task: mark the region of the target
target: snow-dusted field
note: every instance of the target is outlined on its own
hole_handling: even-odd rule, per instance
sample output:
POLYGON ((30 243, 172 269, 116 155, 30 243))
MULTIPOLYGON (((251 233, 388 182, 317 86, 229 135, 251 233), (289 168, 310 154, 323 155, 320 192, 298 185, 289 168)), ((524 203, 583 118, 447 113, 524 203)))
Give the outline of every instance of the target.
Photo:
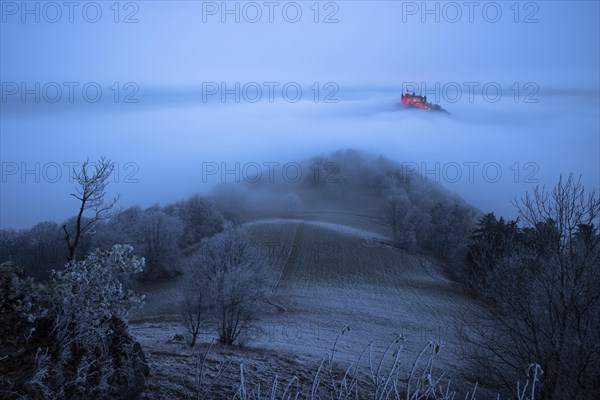
MULTIPOLYGON (((464 364, 458 353, 460 349, 454 326, 454 318, 476 306, 460 287, 446 278, 438 266, 426 259, 413 256, 391 246, 381 233, 339 223, 296 219, 271 219, 254 221, 247 224, 257 244, 267 249, 273 268, 273 295, 245 339, 245 346, 291 357, 296 360, 318 360, 328 353, 337 336, 347 324, 351 329, 341 337, 336 357, 342 363, 354 362, 363 348, 372 342, 376 351, 381 351, 398 336, 402 335, 404 360, 410 364, 424 345, 430 340, 442 340, 444 345, 438 361, 439 367, 449 372, 447 376, 469 381, 469 366, 464 364)), ((146 308, 133 317, 132 331, 146 345, 155 351, 180 332, 177 306, 181 295, 177 281, 167 284, 148 286, 143 289, 148 295, 146 308)), ((201 337, 204 342, 210 342, 214 335, 210 330, 201 337)))
POLYGON ((311 225, 335 231, 360 238, 374 238, 386 241, 387 237, 379 233, 347 225, 331 222, 317 221, 302 219, 295 219, 273 218, 271 219, 267 219, 255 220, 245 224, 246 227, 251 227, 263 224, 267 224, 271 225, 276 224, 304 224, 311 225))

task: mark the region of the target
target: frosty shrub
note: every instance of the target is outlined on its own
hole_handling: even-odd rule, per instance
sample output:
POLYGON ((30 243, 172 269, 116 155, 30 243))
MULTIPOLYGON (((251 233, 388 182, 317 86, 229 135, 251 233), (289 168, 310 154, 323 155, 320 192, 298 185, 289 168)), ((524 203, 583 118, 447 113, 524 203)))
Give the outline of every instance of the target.
POLYGON ((217 208, 215 203, 211 200, 198 195, 194 195, 186 200, 167 205, 163 210, 167 215, 178 218, 183 228, 183 232, 179 237, 179 245, 181 249, 187 253, 190 248, 194 248, 203 238, 209 237, 221 231, 225 220, 217 208))
POLYGON ((158 207, 153 207, 143 211, 140 215, 133 235, 138 253, 143 256, 146 262, 146 269, 142 275, 143 279, 149 281, 155 281, 180 275, 181 271, 179 265, 181 255, 177 243, 178 239, 182 234, 182 225, 179 219, 168 215, 158 207))
POLYGON ((131 398, 143 389, 144 377, 149 372, 140 346, 129 334, 124 320, 132 308, 140 305, 144 298, 124 290, 119 278, 142 272, 145 260, 132 256, 133 248, 129 246, 115 245, 112 249, 105 251, 96 250, 81 261, 69 262, 63 271, 53 271, 50 281, 45 284, 37 284, 28 279, 22 279, 17 269, 8 270, 2 273, 2 324, 11 323, 4 330, 0 350, 4 368, 0 368, 0 397, 11 395, 20 398, 131 398))
POLYGON ((115 215, 108 221, 99 224, 94 235, 93 248, 108 249, 117 243, 128 244, 134 247, 136 256, 145 257, 145 271, 136 278, 147 281, 154 281, 181 275, 180 265, 181 253, 177 243, 182 233, 182 223, 179 218, 167 214, 159 206, 153 206, 144 210, 136 206, 121 211, 115 215))
POLYGON ((141 273, 144 267, 144 260, 132 256, 133 248, 129 246, 115 245, 110 251, 94 251, 85 260, 69 264, 64 271, 54 271, 52 278, 53 311, 56 316, 53 329, 59 341, 72 343, 82 350, 89 349, 90 345, 106 345, 100 342, 109 337, 112 333, 109 321, 114 317, 122 318, 126 317, 130 309, 141 304, 144 298, 135 294, 130 290, 125 291, 118 277, 141 273))
POLYGON ((210 311, 216 323, 220 342, 226 344, 232 344, 240 339, 260 310, 259 306, 267 293, 267 281, 265 273, 265 259, 260 251, 251 243, 249 234, 245 229, 237 227, 229 227, 225 231, 203 241, 200 249, 193 258, 190 267, 191 271, 190 288, 191 293, 204 293, 206 309, 210 311))

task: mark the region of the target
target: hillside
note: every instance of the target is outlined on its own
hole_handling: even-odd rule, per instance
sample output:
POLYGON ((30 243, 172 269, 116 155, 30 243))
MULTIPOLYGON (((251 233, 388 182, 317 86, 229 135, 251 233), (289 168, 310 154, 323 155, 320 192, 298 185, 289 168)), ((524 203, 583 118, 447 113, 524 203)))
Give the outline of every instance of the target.
MULTIPOLYGON (((468 318, 477 307, 453 275, 463 270, 465 242, 477 211, 459 198, 400 163, 350 150, 312 158, 300 164, 307 173, 297 181, 250 182, 220 186, 210 198, 197 195, 166 206, 130 207, 99 223, 93 235, 84 236, 80 251, 110 249, 119 242, 130 246, 132 254, 145 258, 145 268, 138 280, 122 282, 146 297, 145 306, 129 315, 130 331, 145 351, 152 372, 147 381, 146 398, 190 398, 199 370, 198 348, 205 352, 216 339, 225 344, 214 347, 206 373, 219 376, 219 361, 230 362, 212 395, 225 399, 235 393, 242 363, 248 366, 258 363, 251 381, 265 384, 283 369, 300 381, 310 384, 310 377, 335 344, 335 365, 328 369, 342 371, 353 364, 363 373, 372 367, 357 358, 370 346, 369 359, 382 357, 390 344, 402 345, 402 360, 416 360, 424 346, 435 346, 436 366, 465 390, 477 380, 475 371, 460 357, 455 318, 468 318), (212 304, 191 306, 203 315, 196 349, 189 349, 182 321, 182 303, 201 294, 212 304), (238 299, 250 299, 253 305, 234 312, 229 320, 242 321, 242 328, 230 342, 222 339, 224 307, 235 307, 245 302, 238 299), (217 306, 222 296, 232 296, 217 306), (261 294, 245 293, 249 289, 261 294)), ((43 224, 24 235, 4 235, 9 239, 19 236, 34 247, 37 237, 48 237, 48 248, 58 245, 49 239, 58 238, 59 224, 43 224)))
MULTIPOLYGON (((442 340, 445 347, 438 360, 438 367, 449 371, 449 377, 458 378, 456 371, 463 371, 460 377, 463 382, 471 382, 469 368, 456 355, 457 345, 453 322, 455 316, 474 306, 473 300, 462 293, 460 286, 447 279, 439 266, 431 260, 411 255, 390 245, 389 239, 381 232, 377 232, 377 224, 365 217, 348 216, 345 225, 341 214, 321 215, 320 222, 311 214, 309 218, 256 220, 247 224, 255 244, 269 254, 272 270, 273 294, 244 339, 245 352, 275 352, 275 359, 303 360, 296 367, 303 370, 314 364, 329 351, 336 337, 347 324, 351 328, 339 343, 336 357, 341 366, 355 361, 359 351, 372 341, 376 354, 380 354, 389 343, 401 334, 405 360, 413 360, 428 340, 442 340)), ((181 298, 180 281, 146 287, 147 305, 132 321, 132 331, 145 347, 150 348, 150 361, 161 373, 148 379, 166 379, 168 359, 189 358, 192 365, 194 351, 190 351, 183 342, 171 341, 181 331, 177 306, 181 298)), ((215 335, 208 326, 201 340, 208 344, 215 335)), ((247 360, 250 364, 257 358, 255 353, 247 360)), ((181 373, 178 366, 172 373, 181 373)), ((280 362, 273 361, 273 369, 280 362)))
MULTIPOLYGON (((188 398, 198 367, 198 352, 189 348, 186 340, 204 350, 218 338, 215 362, 230 358, 239 368, 239 359, 247 359, 246 365, 275 358, 273 365, 263 365, 264 374, 252 379, 263 382, 287 367, 300 380, 310 381, 310 371, 335 346, 336 365, 328 369, 347 368, 370 343, 369 357, 380 358, 391 343, 402 346, 402 356, 414 362, 423 347, 441 342, 443 351, 436 355, 436 365, 461 384, 475 383, 475 373, 455 352, 460 348, 455 329, 455 317, 469 317, 477 307, 455 277, 464 271, 465 245, 477 210, 404 164, 352 150, 345 150, 296 163, 302 170, 301 178, 220 185, 209 198, 198 195, 170 204, 127 208, 96 222, 93 232, 84 232, 76 250, 81 254, 112 254, 123 250, 144 259, 144 268, 134 269, 141 274, 136 279, 113 276, 117 290, 131 289, 146 296, 144 308, 123 311, 123 318, 129 319, 132 334, 146 352, 152 373, 147 381, 149 398, 188 398), (201 319, 199 333, 183 327, 182 316, 201 319), (229 340, 223 333, 230 322, 234 327, 229 340)), ((1 232, 8 258, 23 254, 26 248, 60 255, 63 244, 62 232, 80 227, 76 216, 61 224, 51 222, 41 223, 30 230, 1 232)), ((17 258, 27 272, 48 279, 52 260, 36 257, 17 258)), ((215 399, 234 393, 237 372, 231 369, 221 383, 215 399)), ((209 368, 214 374, 220 369, 214 364, 209 368)), ((362 364, 355 367, 368 370, 371 366, 362 364)), ((103 294, 103 287, 89 287, 103 294)), ((100 300, 98 308, 109 303, 100 300)))

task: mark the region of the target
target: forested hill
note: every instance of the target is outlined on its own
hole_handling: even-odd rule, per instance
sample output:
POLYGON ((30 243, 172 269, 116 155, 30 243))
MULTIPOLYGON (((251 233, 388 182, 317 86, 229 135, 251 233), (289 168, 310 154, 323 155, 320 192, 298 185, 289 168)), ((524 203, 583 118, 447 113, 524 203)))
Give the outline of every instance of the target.
POLYGON ((270 213, 287 211, 293 201, 302 203, 298 210, 307 211, 338 210, 381 216, 381 210, 390 197, 397 196, 405 198, 409 205, 424 213, 428 213, 438 204, 450 210, 457 205, 463 212, 476 213, 475 208, 466 203, 460 196, 445 189, 437 182, 421 175, 414 164, 403 164, 385 157, 369 155, 358 150, 341 150, 325 155, 319 155, 300 162, 289 164, 286 172, 283 164, 273 175, 273 179, 265 176, 255 181, 248 179, 238 184, 223 184, 216 189, 214 193, 223 210, 241 214, 245 212, 259 212, 270 213))

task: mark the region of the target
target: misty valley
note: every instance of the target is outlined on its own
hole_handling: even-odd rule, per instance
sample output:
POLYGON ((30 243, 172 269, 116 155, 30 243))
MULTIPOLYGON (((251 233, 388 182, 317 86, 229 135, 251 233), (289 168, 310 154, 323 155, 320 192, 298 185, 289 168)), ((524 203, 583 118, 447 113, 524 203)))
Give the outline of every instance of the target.
MULTIPOLYGON (((255 173, 217 186, 208 196, 197 195, 163 206, 118 208, 118 199, 105 196, 116 163, 104 158, 92 163, 86 161, 73 173, 78 214, 62 223, 42 222, 29 229, 1 229, 3 346, 2 383, 6 393, 24 393, 29 396, 78 398, 83 395, 117 398, 371 398, 453 398, 457 393, 472 398, 510 397, 518 384, 522 396, 592 398, 598 389, 594 379, 598 359, 593 347, 598 338, 600 239, 597 222, 600 200, 597 192, 587 193, 575 176, 562 177, 553 189, 536 189, 516 202, 520 220, 506 220, 480 211, 440 185, 415 172, 414 166, 352 150, 342 151, 283 164, 294 168, 294 174, 269 174, 267 181, 255 173)), ((207 163, 204 177, 235 172, 215 163, 207 163)))

